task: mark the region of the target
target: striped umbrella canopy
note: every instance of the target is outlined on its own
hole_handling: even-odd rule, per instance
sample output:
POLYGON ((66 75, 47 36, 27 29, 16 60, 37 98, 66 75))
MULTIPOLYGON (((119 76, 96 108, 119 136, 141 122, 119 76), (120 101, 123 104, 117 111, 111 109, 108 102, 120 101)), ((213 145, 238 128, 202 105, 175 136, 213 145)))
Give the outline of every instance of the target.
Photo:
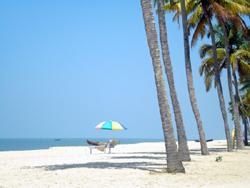
POLYGON ((97 129, 112 130, 126 130, 126 129, 123 125, 118 122, 109 120, 110 121, 105 121, 98 124, 98 126, 97 124, 95 128, 97 129))

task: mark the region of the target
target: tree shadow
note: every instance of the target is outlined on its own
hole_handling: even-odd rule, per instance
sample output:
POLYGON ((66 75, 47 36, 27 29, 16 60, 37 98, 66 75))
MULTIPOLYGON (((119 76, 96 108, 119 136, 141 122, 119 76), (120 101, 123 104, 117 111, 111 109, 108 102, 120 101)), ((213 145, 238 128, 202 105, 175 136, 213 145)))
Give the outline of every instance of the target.
POLYGON ((122 154, 140 154, 153 155, 165 155, 166 157, 166 152, 127 152, 122 154))
POLYGON ((86 163, 83 163, 69 164, 53 165, 37 166, 33 168, 42 168, 47 171, 64 170, 68 169, 81 168, 85 168, 104 169, 137 169, 147 171, 153 171, 162 170, 165 166, 166 168, 166 164, 162 164, 149 162, 125 162, 127 163, 122 162, 118 163, 110 162, 90 162, 86 163))
MULTIPOLYGON (((208 151, 214 153, 227 152, 227 148, 208 148, 208 151)), ((199 149, 191 149, 190 152, 191 155, 201 155, 201 150, 199 149)))
POLYGON ((214 153, 223 152, 227 152, 227 148, 209 148, 209 152, 216 152, 214 153))
MULTIPOLYGON (((98 162, 78 163, 68 164, 50 165, 36 166, 32 168, 36 168, 43 169, 46 171, 50 171, 63 170, 79 168, 100 169, 137 169, 145 171, 156 172, 158 172, 166 168, 166 163, 146 162, 108 162, 104 161, 106 162, 98 162)), ((112 156, 108 159, 106 160, 115 159, 136 159, 163 160, 167 157, 165 152, 128 152, 126 153, 121 153, 126 156, 112 156)), ((210 148, 209 151, 214 153, 223 152, 227 151, 227 149, 225 148, 210 148)), ((201 155, 200 149, 191 149, 190 152, 191 155, 201 155)))
POLYGON ((115 156, 110 158, 115 159, 142 159, 157 160, 162 160, 167 158, 163 156, 161 156, 163 157, 159 156, 115 156))

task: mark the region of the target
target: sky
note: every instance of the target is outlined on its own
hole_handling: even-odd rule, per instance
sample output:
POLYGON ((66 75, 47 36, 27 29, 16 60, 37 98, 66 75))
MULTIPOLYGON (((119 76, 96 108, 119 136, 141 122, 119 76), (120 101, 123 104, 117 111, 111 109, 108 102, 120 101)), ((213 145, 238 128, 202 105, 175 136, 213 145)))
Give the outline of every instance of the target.
MULTIPOLYGON (((147 44, 140 4, 140 0, 128 0, 124 1, 110 0, 105 1, 99 0, 90 1, 72 0, 0 0, 0 7, 0 138, 78 138, 101 137, 138 138, 163 138, 152 65, 147 44), (128 130, 119 132, 95 130, 95 125, 104 120, 115 120, 121 122, 128 130)), ((181 27, 176 23, 172 23, 172 15, 166 15, 170 51, 175 77, 175 81, 188 139, 198 139, 197 126, 190 105, 187 89, 184 60, 182 33, 181 27)), ((201 41, 191 50, 194 81, 199 108, 207 138, 221 139, 225 138, 222 119, 215 90, 206 94, 203 78, 199 76, 198 69, 201 61, 198 54, 199 46, 206 41, 201 41)), ((226 101, 228 102, 227 89, 225 86, 226 101)), ((174 126, 174 119, 172 115, 172 121, 174 126)))

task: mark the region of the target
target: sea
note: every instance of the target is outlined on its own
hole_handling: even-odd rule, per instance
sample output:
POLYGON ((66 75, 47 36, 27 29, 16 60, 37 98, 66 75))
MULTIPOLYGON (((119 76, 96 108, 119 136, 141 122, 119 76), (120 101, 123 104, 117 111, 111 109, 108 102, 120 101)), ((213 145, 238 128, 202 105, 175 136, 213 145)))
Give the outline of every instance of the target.
MULTIPOLYGON (((3 138, 5 139, 0 139, 0 151, 13 151, 32 150, 47 149, 51 147, 76 146, 85 146, 89 145, 86 142, 87 139, 81 138, 10 138, 7 139, 3 138)), ((144 142, 160 142, 164 140, 160 139, 151 139, 131 138, 118 138, 120 144, 130 144, 144 142)), ((104 142, 110 140, 106 138, 92 138, 91 141, 99 141, 104 142)))

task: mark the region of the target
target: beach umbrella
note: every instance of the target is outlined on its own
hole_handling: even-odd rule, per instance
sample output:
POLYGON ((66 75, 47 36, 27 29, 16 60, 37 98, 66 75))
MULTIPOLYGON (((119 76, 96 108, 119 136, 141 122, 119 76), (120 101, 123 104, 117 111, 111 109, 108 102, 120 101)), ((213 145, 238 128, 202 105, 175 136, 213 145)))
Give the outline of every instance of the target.
POLYGON ((94 128, 98 129, 109 130, 126 130, 126 128, 121 124, 119 122, 113 121, 109 120, 111 121, 106 121, 102 122, 95 126, 97 127, 94 128))

